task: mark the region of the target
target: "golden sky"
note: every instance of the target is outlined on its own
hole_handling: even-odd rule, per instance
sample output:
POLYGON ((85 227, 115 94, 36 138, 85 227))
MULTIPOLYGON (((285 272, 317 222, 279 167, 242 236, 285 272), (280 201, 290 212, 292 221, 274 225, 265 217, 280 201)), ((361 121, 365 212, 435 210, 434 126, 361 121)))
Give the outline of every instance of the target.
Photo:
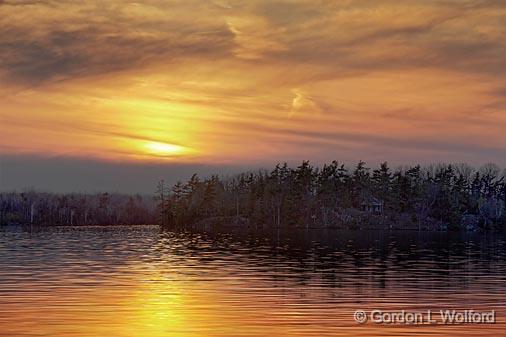
POLYGON ((147 0, 135 2, 114 0, 106 1, 0 0, 0 152, 4 155, 77 157, 111 161, 229 164, 256 164, 307 159, 315 161, 344 160, 388 161, 396 163, 455 161, 506 163, 506 2, 501 0, 433 0, 243 1, 147 0))

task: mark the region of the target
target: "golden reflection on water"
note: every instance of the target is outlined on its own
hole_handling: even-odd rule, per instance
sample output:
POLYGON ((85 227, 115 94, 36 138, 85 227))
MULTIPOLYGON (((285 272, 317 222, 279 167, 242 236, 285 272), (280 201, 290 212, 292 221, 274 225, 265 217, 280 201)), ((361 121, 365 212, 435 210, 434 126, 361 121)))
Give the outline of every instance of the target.
POLYGON ((505 328, 505 268, 503 254, 504 241, 492 243, 484 253, 494 253, 485 258, 479 248, 466 248, 467 256, 439 256, 449 261, 436 261, 441 252, 420 249, 421 255, 408 255, 391 247, 386 256, 375 256, 377 247, 351 251, 339 244, 322 254, 313 242, 294 253, 287 247, 272 248, 269 244, 262 243, 251 246, 235 243, 228 238, 212 239, 192 234, 164 234, 153 228, 131 230, 127 229, 103 231, 91 228, 84 230, 29 234, 0 233, 0 268, 0 336, 136 336, 376 336, 426 335, 435 336, 499 336, 505 328), (357 324, 353 321, 353 312, 358 309, 370 309, 422 311, 428 309, 453 308, 481 310, 496 310, 498 323, 493 325, 420 326, 357 324))

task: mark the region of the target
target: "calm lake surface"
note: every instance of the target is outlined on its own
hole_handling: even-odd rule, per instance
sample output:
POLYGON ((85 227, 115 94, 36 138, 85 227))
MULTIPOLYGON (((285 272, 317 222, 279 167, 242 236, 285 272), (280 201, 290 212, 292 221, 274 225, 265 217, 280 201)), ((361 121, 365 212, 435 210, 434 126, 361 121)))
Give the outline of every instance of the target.
POLYGON ((9 336, 333 336, 506 336, 506 238, 503 234, 390 232, 302 231, 298 233, 238 233, 234 234, 165 232, 156 227, 96 227, 62 227, 27 231, 20 228, 0 229, 0 336, 9 336), (425 312, 431 308, 439 316, 439 309, 487 311, 496 310, 496 324, 421 325, 356 323, 352 315, 359 309, 366 310, 425 312))

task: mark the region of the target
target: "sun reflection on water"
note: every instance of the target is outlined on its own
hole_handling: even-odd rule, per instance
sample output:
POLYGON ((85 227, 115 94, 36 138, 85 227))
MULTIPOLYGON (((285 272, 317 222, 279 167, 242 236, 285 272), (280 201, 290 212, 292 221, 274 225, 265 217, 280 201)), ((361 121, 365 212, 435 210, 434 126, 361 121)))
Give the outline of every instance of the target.
POLYGON ((384 263, 377 263, 378 241, 368 250, 350 245, 346 235, 333 250, 323 250, 317 254, 313 248, 291 250, 279 247, 275 250, 269 245, 250 245, 233 243, 225 237, 215 240, 191 234, 160 233, 152 229, 115 228, 107 232, 91 227, 57 234, 25 233, 16 237, 0 232, 0 271, 0 336, 113 337, 141 337, 332 336, 374 336, 397 335, 426 336, 498 336, 503 329, 505 271, 503 241, 489 243, 478 241, 471 246, 464 241, 456 242, 470 254, 464 256, 452 254, 452 274, 447 273, 446 250, 439 252, 434 247, 417 250, 411 246, 409 255, 406 251, 389 251, 382 256, 384 263), (352 316, 356 309, 398 309, 415 310, 463 307, 469 306, 476 310, 496 310, 499 322, 493 325, 413 326, 356 325, 352 316), (481 252, 483 247, 496 255, 488 261, 481 252), (362 254, 353 254, 357 248, 362 254))

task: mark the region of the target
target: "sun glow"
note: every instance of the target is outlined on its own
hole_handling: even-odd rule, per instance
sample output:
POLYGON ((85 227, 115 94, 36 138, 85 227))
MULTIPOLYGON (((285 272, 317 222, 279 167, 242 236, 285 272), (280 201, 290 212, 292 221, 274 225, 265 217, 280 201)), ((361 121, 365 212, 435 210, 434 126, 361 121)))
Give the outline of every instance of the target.
POLYGON ((179 155, 185 152, 186 152, 186 148, 182 146, 174 144, 159 142, 155 142, 151 141, 144 144, 145 148, 150 154, 161 156, 170 156, 179 155))

